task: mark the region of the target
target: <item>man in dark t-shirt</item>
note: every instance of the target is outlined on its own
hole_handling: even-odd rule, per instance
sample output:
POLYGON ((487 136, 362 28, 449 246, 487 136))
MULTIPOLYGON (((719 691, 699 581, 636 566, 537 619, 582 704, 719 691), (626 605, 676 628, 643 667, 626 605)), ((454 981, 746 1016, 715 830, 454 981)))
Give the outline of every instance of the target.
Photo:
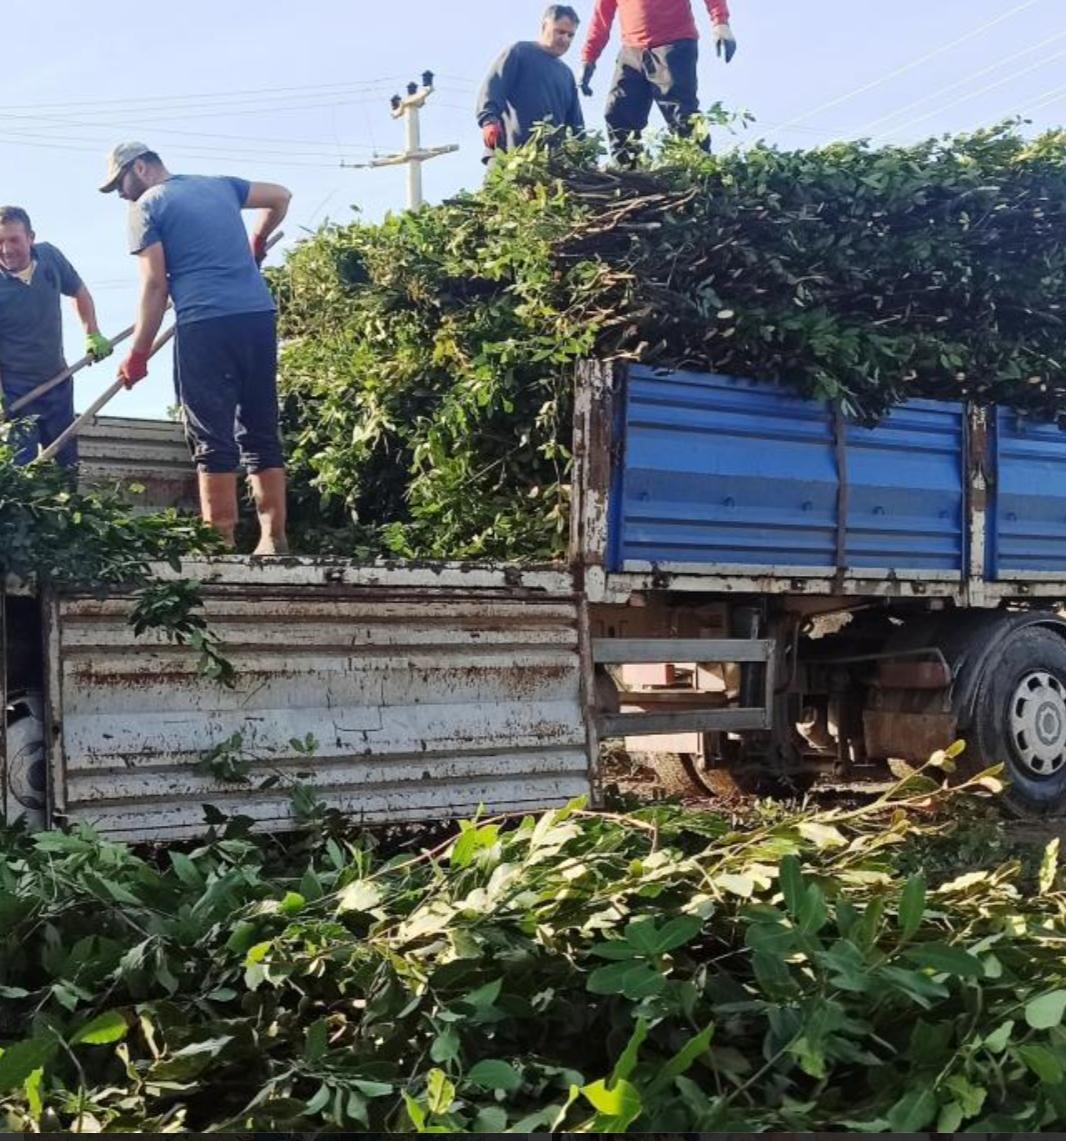
MULTIPOLYGON (((63 350, 61 296, 71 297, 86 334, 86 354, 99 361, 113 351, 109 341, 99 333, 93 299, 77 272, 60 251, 47 243, 37 243, 28 214, 21 207, 0 206, 0 380, 5 408, 66 368, 63 350)), ((24 407, 17 413, 20 421, 12 437, 16 463, 27 464, 37 456, 39 447, 51 445, 73 421, 73 381, 69 379, 24 407)), ((62 466, 73 467, 77 461, 77 444, 72 440, 55 457, 62 466)))
POLYGON ((579 23, 576 11, 571 6, 552 4, 546 12, 539 41, 517 42, 500 55, 484 83, 478 100, 477 117, 489 159, 494 151, 512 149, 528 141, 536 124, 543 123, 580 132, 585 128, 575 77, 562 58, 572 45, 579 23))

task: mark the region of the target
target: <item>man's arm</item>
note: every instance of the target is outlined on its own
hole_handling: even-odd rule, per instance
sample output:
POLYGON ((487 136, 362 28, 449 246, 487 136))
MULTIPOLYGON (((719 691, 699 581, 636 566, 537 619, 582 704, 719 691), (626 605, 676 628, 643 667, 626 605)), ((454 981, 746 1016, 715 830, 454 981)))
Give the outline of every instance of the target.
POLYGON ((169 295, 164 248, 161 242, 153 242, 138 253, 138 257, 141 285, 139 306, 133 339, 129 355, 119 368, 119 376, 129 388, 147 375, 147 363, 151 349, 164 317, 169 295))
POLYGON ((575 134, 584 134, 585 123, 576 81, 572 90, 570 103, 567 114, 566 124, 575 134))
POLYGON ((257 209, 263 212, 252 234, 252 247, 257 263, 261 263, 265 255, 267 241, 286 216, 292 195, 287 188, 278 184, 258 182, 251 182, 244 209, 257 209))
POLYGON ((728 63, 732 60, 737 48, 737 43, 730 26, 730 13, 727 0, 704 0, 712 21, 717 55, 728 63))
POLYGON ((86 354, 98 361, 110 355, 113 349, 110 341, 100 333, 94 301, 88 289, 83 283, 73 295, 73 302, 76 313, 86 335, 86 354))
POLYGON ((581 58, 585 65, 595 65, 608 43, 617 9, 618 0, 596 0, 581 58))
POLYGON ((477 109, 477 124, 483 128, 491 123, 499 124, 503 122, 509 100, 509 94, 513 89, 518 76, 519 64, 516 50, 512 47, 503 52, 498 58, 484 81, 479 95, 477 109))
POLYGON ((114 350, 111 344, 99 331, 93 299, 89 291, 72 265, 61 252, 51 247, 59 272, 60 291, 73 300, 74 308, 86 334, 86 355, 97 361, 104 359, 114 350))
POLYGON ((730 21, 730 11, 727 0, 705 0, 706 6, 712 22, 715 26, 722 25, 728 25, 730 21))
POLYGON ((83 284, 73 296, 73 304, 79 320, 87 337, 100 333, 93 299, 87 287, 83 284))

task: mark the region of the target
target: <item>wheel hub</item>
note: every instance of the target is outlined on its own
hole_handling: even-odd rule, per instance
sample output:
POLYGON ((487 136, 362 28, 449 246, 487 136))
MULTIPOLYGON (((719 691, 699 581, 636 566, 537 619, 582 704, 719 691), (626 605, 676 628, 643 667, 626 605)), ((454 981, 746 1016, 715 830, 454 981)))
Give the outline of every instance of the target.
POLYGON ((1044 671, 1036 671, 1023 677, 1016 688, 1010 707, 1010 729, 1018 759, 1023 766, 1038 777, 1050 777, 1058 773, 1066 764, 1066 687, 1059 679, 1044 671))

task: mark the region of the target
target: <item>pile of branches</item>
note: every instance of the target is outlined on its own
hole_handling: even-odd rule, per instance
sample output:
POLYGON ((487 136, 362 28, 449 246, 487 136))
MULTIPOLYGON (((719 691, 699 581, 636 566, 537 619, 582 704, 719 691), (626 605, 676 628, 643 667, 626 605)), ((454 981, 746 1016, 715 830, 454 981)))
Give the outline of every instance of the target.
POLYGON ((374 839, 320 817, 287 843, 249 836, 246 822, 219 823, 202 847, 147 855, 81 832, 0 836, 0 1119, 11 1132, 209 1132, 273 1130, 460 1133, 861 1131, 874 1132, 1045 1130, 1066 1125, 1066 967, 1060 937, 1066 913, 1055 842, 1029 863, 982 848, 983 866, 960 868, 966 798, 999 785, 987 772, 949 793, 937 768, 952 768, 944 753, 867 808, 821 812, 764 808, 741 827, 727 817, 658 806, 618 816, 586 812, 579 802, 537 818, 473 821, 434 849, 378 853, 374 839))
POLYGON ((910 397, 997 401, 1048 419, 1066 412, 1066 243, 1066 131, 1028 139, 1008 126, 905 148, 843 143, 813 151, 788 152, 762 146, 715 156, 686 141, 667 140, 643 170, 622 172, 598 168, 594 142, 519 151, 499 163, 482 190, 378 226, 328 227, 297 251, 275 278, 287 346, 283 360, 286 416, 307 517, 363 527, 362 542, 404 555, 538 557, 560 555, 566 538, 572 366, 587 357, 624 359, 779 382, 813 398, 839 400, 851 414, 872 421, 910 397))

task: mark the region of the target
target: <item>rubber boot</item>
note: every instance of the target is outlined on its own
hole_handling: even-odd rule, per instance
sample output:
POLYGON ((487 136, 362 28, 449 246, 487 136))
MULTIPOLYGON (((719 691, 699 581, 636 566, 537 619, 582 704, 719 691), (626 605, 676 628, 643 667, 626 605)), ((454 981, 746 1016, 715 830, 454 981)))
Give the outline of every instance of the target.
POLYGON ((200 473, 199 475, 199 488, 202 519, 219 533, 227 549, 233 549, 235 545, 235 529, 238 515, 237 492, 237 473, 200 473))
POLYGON ((260 541, 253 554, 264 556, 288 554, 286 530, 286 474, 284 468, 271 468, 249 475, 260 526, 260 541))

